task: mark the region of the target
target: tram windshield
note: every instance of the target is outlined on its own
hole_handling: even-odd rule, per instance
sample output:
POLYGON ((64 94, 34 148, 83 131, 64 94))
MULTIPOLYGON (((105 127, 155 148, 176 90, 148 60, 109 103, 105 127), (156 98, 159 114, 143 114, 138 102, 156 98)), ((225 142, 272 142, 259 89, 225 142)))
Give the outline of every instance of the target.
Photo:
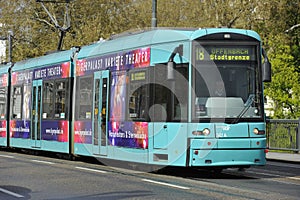
POLYGON ((257 52, 257 46, 253 45, 237 45, 233 46, 225 45, 204 45, 194 44, 193 83, 194 94, 193 103, 194 107, 193 114, 193 119, 224 119, 233 123, 247 119, 260 119, 263 113, 261 103, 261 90, 260 77, 257 52))

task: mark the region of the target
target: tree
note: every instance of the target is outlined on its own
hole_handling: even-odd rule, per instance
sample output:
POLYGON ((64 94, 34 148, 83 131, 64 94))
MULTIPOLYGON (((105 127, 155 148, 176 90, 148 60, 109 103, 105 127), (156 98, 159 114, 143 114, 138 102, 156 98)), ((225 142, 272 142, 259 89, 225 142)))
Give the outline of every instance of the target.
POLYGON ((291 53, 291 49, 289 45, 283 44, 279 41, 283 40, 284 35, 280 35, 282 36, 277 36, 271 44, 272 48, 269 55, 270 59, 272 63, 272 72, 273 70, 272 82, 266 85, 265 94, 274 102, 273 109, 275 118, 298 118, 300 115, 300 78, 299 73, 295 64, 295 60, 291 53))
MULTIPOLYGON (((64 40, 63 49, 69 49, 73 46, 77 46, 86 45, 97 41, 101 38, 107 39, 110 35, 120 33, 132 28, 143 27, 146 25, 144 18, 140 18, 138 5, 135 0, 118 0, 114 1, 100 0, 86 0, 84 1, 70 1, 71 29, 67 32, 64 40)), ((60 32, 40 4, 33 0, 20 0, 18 1, 0 1, 1 12, 0 23, 5 25, 0 31, 0 35, 7 34, 7 30, 13 30, 14 34, 14 50, 13 61, 17 61, 32 57, 40 56, 49 51, 57 49, 57 45, 59 40, 60 32)), ((46 3, 44 4, 59 24, 63 24, 64 17, 66 11, 65 4, 46 3)))
MULTIPOLYGON (((262 1, 258 0, 173 0, 157 0, 157 21, 158 27, 218 27, 222 26, 255 30, 261 35, 264 48, 268 52, 273 68, 273 82, 266 85, 266 93, 275 103, 276 117, 299 117, 299 93, 300 53, 300 0, 277 0, 275 4, 273 0, 262 1)), ((113 34, 117 34, 132 29, 143 29, 151 26, 152 0, 117 0, 113 1, 101 0, 87 0, 83 1, 73 0, 69 5, 71 20, 71 28, 66 34, 62 49, 69 49, 73 46, 87 45, 97 41, 101 38, 108 39, 113 34)), ((56 49, 59 39, 59 32, 41 5, 34 0, 28 0, 8 1, 0 0, 0 23, 4 25, 0 30, 0 36, 7 35, 8 30, 12 30, 14 34, 13 61, 17 61, 42 55, 48 51, 56 49)), ((64 4, 47 3, 47 7, 59 24, 63 24, 66 9, 64 4)))

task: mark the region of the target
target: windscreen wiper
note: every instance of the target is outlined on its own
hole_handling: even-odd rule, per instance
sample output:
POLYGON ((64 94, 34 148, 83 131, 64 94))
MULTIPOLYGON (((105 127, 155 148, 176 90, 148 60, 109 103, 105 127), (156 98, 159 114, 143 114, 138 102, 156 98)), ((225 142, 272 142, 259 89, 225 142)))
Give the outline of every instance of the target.
POLYGON ((238 122, 240 119, 247 111, 250 107, 252 103, 253 103, 255 99, 255 95, 254 94, 250 94, 247 100, 244 105, 244 107, 237 117, 232 121, 232 124, 238 123, 238 122))

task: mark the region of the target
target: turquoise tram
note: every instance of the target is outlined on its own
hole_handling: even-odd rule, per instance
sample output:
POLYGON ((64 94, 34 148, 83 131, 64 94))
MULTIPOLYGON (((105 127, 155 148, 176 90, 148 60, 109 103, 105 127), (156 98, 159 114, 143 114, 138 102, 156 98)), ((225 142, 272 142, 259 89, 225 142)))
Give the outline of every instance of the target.
POLYGON ((7 98, 9 94, 8 95, 9 87, 8 89, 9 83, 8 84, 9 78, 9 70, 10 64, 4 64, 0 65, 0 147, 7 147, 8 143, 8 134, 7 130, 8 126, 8 122, 7 117, 8 117, 7 112, 9 104, 8 98, 7 98))
POLYGON ((11 68, 10 81, 10 106, 8 131, 10 147, 26 148, 116 160, 163 166, 226 168, 237 167, 241 168, 256 165, 265 165, 266 142, 263 87, 263 82, 271 81, 271 67, 267 57, 262 48, 261 38, 256 32, 249 30, 222 28, 196 29, 175 29, 161 28, 113 36, 107 40, 101 40, 93 44, 15 63, 11 68))

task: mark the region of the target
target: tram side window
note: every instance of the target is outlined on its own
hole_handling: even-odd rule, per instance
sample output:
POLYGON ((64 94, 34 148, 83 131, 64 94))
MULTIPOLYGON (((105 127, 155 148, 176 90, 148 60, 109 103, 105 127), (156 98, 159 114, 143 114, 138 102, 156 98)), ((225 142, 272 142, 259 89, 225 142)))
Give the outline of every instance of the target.
POLYGON ((68 111, 68 95, 67 93, 68 89, 68 85, 66 81, 59 81, 55 83, 55 108, 54 113, 55 113, 54 117, 57 118, 65 119, 67 117, 66 115, 68 111))
POLYGON ((168 74, 166 65, 162 64, 157 64, 154 69, 154 79, 153 90, 152 101, 152 105, 149 110, 151 121, 187 121, 187 111, 188 105, 187 107, 188 97, 188 64, 177 64, 174 70, 174 75, 175 79, 171 80, 167 80, 168 74))
POLYGON ((31 85, 23 85, 23 106, 22 119, 30 119, 30 107, 31 91, 31 85))
POLYGON ((51 118, 53 115, 54 111, 53 107, 54 97, 54 84, 51 80, 51 82, 44 82, 43 87, 43 118, 51 118))
POLYGON ((92 114, 93 92, 92 94, 93 88, 93 79, 90 75, 89 77, 80 77, 78 80, 79 83, 77 87, 77 96, 76 100, 77 104, 76 109, 77 118, 80 119, 90 119, 92 118, 92 114))
POLYGON ((12 101, 12 118, 15 119, 21 119, 22 103, 22 87, 20 86, 15 86, 14 88, 13 86, 12 101))
POLYGON ((128 92, 128 98, 129 96, 128 103, 128 117, 129 119, 134 121, 138 120, 143 121, 147 121, 148 119, 149 95, 148 72, 149 71, 142 70, 144 71, 137 71, 135 70, 130 72, 130 82, 128 92))
POLYGON ((0 119, 5 119, 6 113, 6 98, 7 92, 6 94, 6 89, 5 87, 1 87, 0 90, 0 119))
POLYGON ((68 100, 68 92, 67 94, 68 88, 68 81, 66 80, 58 80, 54 81, 50 81, 44 82, 43 87, 43 118, 46 119, 56 118, 57 119, 66 119, 68 116, 68 108, 67 104, 68 100))

